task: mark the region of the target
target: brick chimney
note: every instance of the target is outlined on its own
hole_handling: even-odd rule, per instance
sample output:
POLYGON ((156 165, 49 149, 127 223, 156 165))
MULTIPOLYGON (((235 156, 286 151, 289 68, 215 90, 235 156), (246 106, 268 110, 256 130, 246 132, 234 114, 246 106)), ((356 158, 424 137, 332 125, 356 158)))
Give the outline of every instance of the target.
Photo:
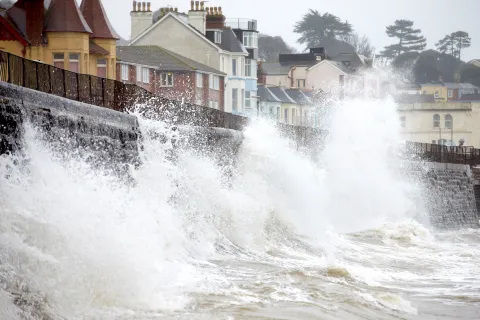
POLYGON ((38 46, 42 44, 43 40, 44 21, 45 17, 44 0, 24 0, 25 5, 26 19, 26 35, 32 46, 38 46))
POLYGON ((131 16, 131 32, 130 39, 134 39, 144 31, 152 25, 153 13, 151 10, 151 3, 147 2, 133 1, 133 9, 130 14, 131 16))
POLYGON ((205 35, 206 33, 206 12, 204 6, 204 1, 191 1, 191 8, 188 13, 188 21, 190 25, 191 25, 203 34, 205 35))
POLYGON ((266 80, 267 74, 264 70, 262 66, 262 62, 260 60, 257 65, 257 83, 261 85, 264 84, 266 84, 266 80))
POLYGON ((225 16, 223 15, 222 8, 220 7, 209 7, 211 8, 206 8, 206 28, 209 29, 223 29, 225 26, 225 16))

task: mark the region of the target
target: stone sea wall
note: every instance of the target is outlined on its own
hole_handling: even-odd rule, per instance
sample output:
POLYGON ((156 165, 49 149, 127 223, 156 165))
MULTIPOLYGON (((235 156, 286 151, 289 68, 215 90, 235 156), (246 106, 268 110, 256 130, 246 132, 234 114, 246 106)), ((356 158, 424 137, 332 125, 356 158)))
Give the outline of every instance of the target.
POLYGON ((416 178, 423 186, 426 192, 423 196, 426 208, 429 214, 430 222, 433 227, 440 229, 479 228, 480 215, 478 213, 474 191, 474 187, 477 182, 474 178, 469 165, 426 162, 412 162, 409 166, 409 175, 416 178))

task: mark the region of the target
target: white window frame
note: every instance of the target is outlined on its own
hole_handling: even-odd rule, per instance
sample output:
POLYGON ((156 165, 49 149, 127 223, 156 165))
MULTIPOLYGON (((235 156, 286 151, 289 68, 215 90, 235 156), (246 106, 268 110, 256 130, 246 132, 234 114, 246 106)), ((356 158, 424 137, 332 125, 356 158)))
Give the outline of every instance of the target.
POLYGON ((238 88, 232 88, 232 111, 238 112, 238 88))
POLYGON ((247 48, 258 48, 258 36, 257 32, 245 31, 243 33, 243 45, 247 48))
POLYGON ((251 59, 246 58, 245 61, 245 76, 248 77, 252 77, 252 70, 253 60, 251 59))
POLYGON ((199 88, 203 88, 203 74, 201 73, 196 73, 196 87, 199 88))
POLYGON ((129 79, 129 72, 130 66, 126 64, 121 64, 121 80, 128 81, 129 79))
POLYGON ((219 90, 220 88, 220 77, 218 76, 213 76, 213 89, 215 90, 219 90))
POLYGON ((218 110, 219 108, 219 103, 220 102, 216 101, 214 103, 214 108, 218 110))
POLYGON ((97 77, 98 75, 98 69, 101 68, 105 68, 105 73, 106 77, 108 74, 108 70, 107 66, 108 62, 107 59, 96 59, 97 64, 96 68, 97 72, 97 77), (104 64, 103 62, 104 60, 104 64))
POLYGON ((452 89, 448 89, 447 94, 448 98, 453 98, 453 90, 452 89))
POLYGON ((62 69, 65 68, 65 53, 57 52, 52 54, 53 58, 53 64, 56 68, 55 63, 57 62, 61 62, 63 65, 62 69), (60 55, 61 57, 61 58, 59 57, 60 55))
POLYGON ((69 71, 74 72, 76 72, 71 70, 71 66, 72 62, 75 63, 77 63, 77 69, 78 69, 77 73, 80 73, 80 53, 78 53, 72 52, 68 54, 69 60, 69 71), (72 56, 76 56, 76 58, 72 58, 72 56))
POLYGON ((237 70, 238 72, 237 68, 238 70, 237 66, 238 68, 237 64, 237 60, 236 58, 232 58, 232 74, 233 76, 237 76, 237 70))
POLYGON ((209 89, 214 89, 214 76, 213 74, 209 74, 209 89))
POLYGON ((252 97, 251 93, 253 92, 249 91, 245 91, 245 108, 251 108, 251 95, 252 97), (248 107, 247 105, 248 103, 248 107))
POLYGON ((141 82, 143 77, 142 70, 142 66, 136 66, 136 80, 137 82, 141 82))
POLYGON ((214 42, 217 44, 221 44, 222 40, 222 32, 220 31, 214 31, 214 42))
POLYGON ((172 72, 162 72, 160 75, 160 86, 163 87, 173 87, 173 84, 174 76, 172 72))
POLYGON ((150 69, 145 67, 142 67, 142 82, 146 84, 150 83, 150 69))

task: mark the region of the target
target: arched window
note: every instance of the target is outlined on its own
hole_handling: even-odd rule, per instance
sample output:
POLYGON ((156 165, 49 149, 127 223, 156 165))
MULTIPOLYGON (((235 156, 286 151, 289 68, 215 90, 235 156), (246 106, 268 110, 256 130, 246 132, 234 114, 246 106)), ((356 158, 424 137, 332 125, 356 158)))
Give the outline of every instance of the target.
POLYGON ((435 128, 439 128, 440 126, 440 115, 436 114, 433 117, 433 127, 435 128))
POLYGON ((445 128, 450 129, 452 129, 453 125, 453 117, 449 114, 448 113, 445 117, 445 128))

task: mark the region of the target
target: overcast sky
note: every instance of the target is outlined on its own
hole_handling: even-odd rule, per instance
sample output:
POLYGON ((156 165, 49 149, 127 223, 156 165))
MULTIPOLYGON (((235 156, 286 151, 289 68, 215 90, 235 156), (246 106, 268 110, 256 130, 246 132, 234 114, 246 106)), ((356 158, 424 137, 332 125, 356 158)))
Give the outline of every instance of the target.
MULTIPOLYGON (((206 6, 221 6, 227 18, 250 18, 258 20, 258 28, 260 32, 272 35, 281 35, 288 44, 303 50, 296 42, 298 35, 292 32, 293 26, 310 8, 318 10, 322 13, 328 12, 338 16, 343 20, 348 20, 358 33, 367 35, 379 52, 386 44, 390 44, 395 41, 385 35, 385 27, 397 19, 404 19, 413 20, 416 28, 420 28, 428 43, 427 48, 435 48, 434 44, 441 38, 454 31, 462 30, 468 32, 472 39, 472 46, 464 51, 462 59, 468 61, 475 58, 480 58, 480 0, 377 0, 297 0, 288 2, 284 1, 260 0, 214 0, 207 2, 206 6)), ((110 20, 117 32, 124 38, 129 39, 130 33, 130 14, 133 0, 102 0, 110 20)), ((180 11, 188 11, 190 4, 190 0, 151 0, 153 10, 167 6, 178 7, 180 11)))

